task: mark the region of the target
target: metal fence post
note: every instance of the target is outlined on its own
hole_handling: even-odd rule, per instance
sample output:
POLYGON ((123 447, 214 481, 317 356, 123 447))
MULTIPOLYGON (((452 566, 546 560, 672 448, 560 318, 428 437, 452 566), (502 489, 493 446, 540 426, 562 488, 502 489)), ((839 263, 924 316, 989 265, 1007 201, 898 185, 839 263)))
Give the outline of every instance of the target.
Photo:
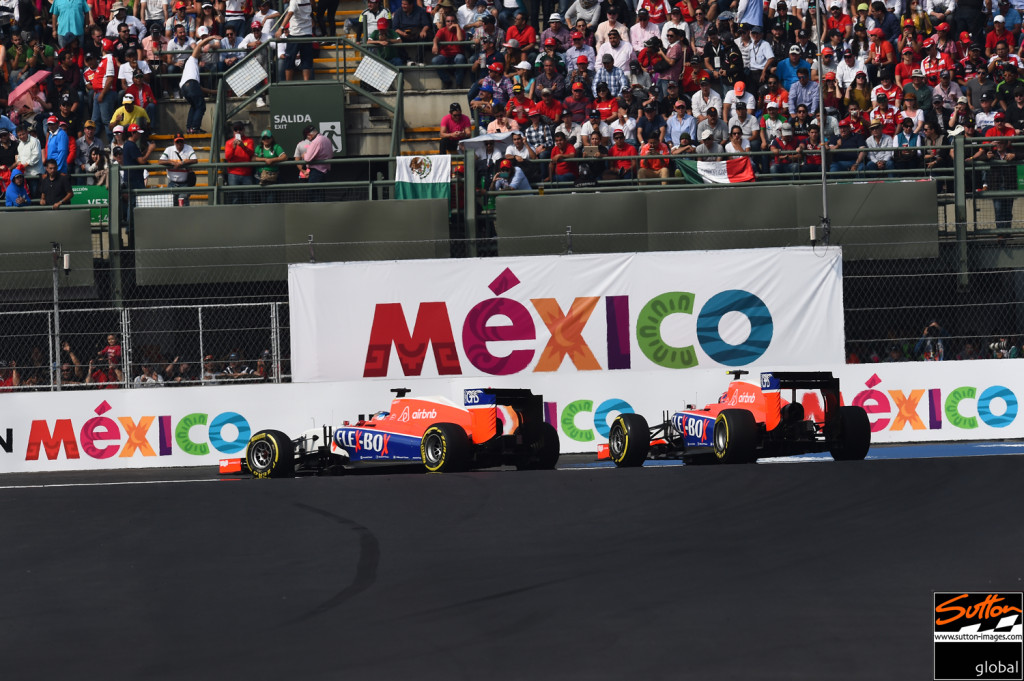
POLYGON ((59 280, 58 270, 61 258, 61 244, 57 242, 51 242, 52 250, 53 307, 54 318, 53 339, 53 358, 51 362, 51 372, 56 374, 55 381, 51 375, 51 381, 55 386, 58 392, 62 390, 62 380, 59 368, 54 372, 54 364, 60 364, 61 357, 60 352, 60 321, 58 288, 59 280))
POLYGON ((958 265, 959 269, 958 284, 959 288, 965 288, 969 285, 968 276, 969 266, 968 259, 967 228, 966 185, 965 159, 966 147, 964 135, 958 135, 953 138, 954 168, 954 215, 955 219, 958 253, 958 265))
POLYGON ((123 289, 121 265, 121 215, 120 170, 119 164, 115 162, 111 164, 109 176, 110 191, 108 203, 108 255, 110 268, 113 303, 116 307, 121 307, 123 303, 123 289))
POLYGON ((466 252, 466 256, 473 257, 477 255, 477 245, 478 234, 476 208, 475 153, 471 150, 466 150, 464 158, 464 216, 466 252))
POLYGON ((267 369, 271 371, 273 383, 281 383, 280 368, 280 307, 281 303, 271 303, 271 365, 267 369))
POLYGON ((197 321, 199 340, 199 349, 200 385, 205 384, 204 372, 205 370, 205 357, 206 355, 204 345, 203 322, 203 317, 202 315, 203 307, 199 306, 197 310, 197 321))

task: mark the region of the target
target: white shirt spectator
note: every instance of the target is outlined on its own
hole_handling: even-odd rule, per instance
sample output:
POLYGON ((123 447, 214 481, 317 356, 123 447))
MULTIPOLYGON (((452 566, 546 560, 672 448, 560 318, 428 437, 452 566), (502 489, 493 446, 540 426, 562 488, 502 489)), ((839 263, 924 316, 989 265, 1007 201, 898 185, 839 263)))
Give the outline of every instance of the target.
MULTIPOLYGON (((587 144, 589 145, 589 136, 595 131, 595 127, 592 121, 588 119, 580 127, 580 133, 583 138, 587 140, 587 144)), ((603 141, 610 139, 612 132, 610 127, 602 121, 599 121, 597 129, 601 136, 603 141)))
MULTIPOLYGON (((161 161, 172 160, 196 160, 197 156, 194 148, 185 143, 180 153, 173 144, 164 151, 160 158, 161 161)), ((168 181, 183 183, 187 181, 188 177, 188 170, 174 170, 168 167, 167 174, 168 181)))
POLYGON ((252 44, 260 43, 260 44, 268 42, 271 38, 269 31, 262 31, 259 39, 256 38, 254 33, 250 33, 243 38, 239 46, 244 49, 251 49, 252 44))
POLYGON ((311 0, 290 0, 287 11, 293 13, 288 27, 290 36, 295 37, 308 37, 312 36, 312 7, 311 0))
MULTIPOLYGON (((752 94, 745 91, 741 97, 737 98, 734 89, 729 89, 726 93, 722 103, 728 106, 730 112, 733 111, 733 108, 737 101, 742 101, 746 103, 748 113, 754 111, 756 103, 752 94)), ((724 118, 727 112, 720 110, 724 118)))
POLYGON ((886 162, 893 159, 893 139, 889 136, 883 133, 877 141, 873 135, 868 136, 865 142, 865 146, 869 149, 874 149, 877 151, 867 151, 867 161, 868 165, 880 162, 886 162))
POLYGON ((750 56, 749 58, 750 68, 755 71, 759 71, 763 70, 769 61, 774 58, 774 53, 768 41, 761 39, 753 42, 750 48, 750 56))
POLYGON ((145 22, 158 21, 163 23, 165 19, 165 8, 170 12, 168 5, 167 0, 143 0, 142 4, 141 13, 145 22))
POLYGON ((629 72, 629 65, 634 53, 632 46, 623 39, 617 49, 613 49, 610 43, 604 43, 598 50, 597 55, 599 63, 604 54, 612 54, 614 61, 614 65, 622 70, 624 74, 629 72))
POLYGON ((861 72, 868 73, 863 61, 859 59, 855 59, 852 66, 847 64, 846 58, 839 60, 836 70, 836 83, 841 88, 846 88, 853 83, 856 73, 861 72))
POLYGON ((713 106, 721 115, 722 111, 722 98, 713 90, 709 90, 708 98, 705 100, 702 91, 698 90, 691 98, 691 111, 693 116, 698 119, 707 116, 707 110, 713 106))
POLYGON ((664 46, 669 46, 668 33, 669 28, 675 28, 681 32, 684 37, 686 37, 688 44, 691 40, 691 32, 689 24, 682 20, 678 25, 672 21, 670 16, 668 20, 662 25, 660 37, 664 46))
POLYGON ((636 140, 636 120, 632 118, 628 117, 621 123, 617 117, 608 123, 613 135, 615 131, 622 130, 627 140, 636 140))
MULTIPOLYGON (((122 82, 122 86, 125 90, 133 84, 133 69, 130 63, 126 62, 119 67, 117 79, 122 82)), ((147 62, 139 59, 136 63, 138 70, 142 72, 144 76, 151 74, 152 70, 147 62)))
MULTIPOLYGON (((127 24, 131 35, 138 37, 140 41, 146 36, 147 32, 145 26, 139 18, 129 13, 126 17, 123 23, 127 24)), ((115 18, 111 18, 107 26, 105 34, 107 38, 118 39, 118 26, 120 22, 115 18)))

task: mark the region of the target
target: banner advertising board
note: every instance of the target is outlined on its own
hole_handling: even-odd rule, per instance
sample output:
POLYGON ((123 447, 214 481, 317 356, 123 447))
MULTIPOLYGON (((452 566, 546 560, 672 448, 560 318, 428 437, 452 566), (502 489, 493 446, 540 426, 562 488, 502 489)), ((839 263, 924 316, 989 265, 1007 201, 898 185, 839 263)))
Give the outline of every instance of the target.
MULTIPOLYGON (((250 434, 272 427, 294 437, 306 429, 356 420, 357 416, 389 408, 392 388, 406 385, 405 379, 272 385, 253 385, 7 394, 0 429, 0 472, 88 470, 178 466, 215 466, 221 457, 241 457, 250 434)), ((801 368, 829 371, 840 377, 844 403, 863 406, 870 415, 873 444, 1024 438, 1024 418, 1019 411, 1024 392, 1024 359, 853 365, 806 365, 801 368)), ((578 372, 568 380, 560 373, 532 373, 523 377, 446 377, 423 379, 409 385, 418 396, 442 395, 462 404, 462 389, 487 386, 529 388, 545 397, 545 418, 559 430, 562 452, 593 452, 606 440, 610 424, 618 413, 636 411, 655 423, 663 412, 717 401, 731 379, 720 368, 672 374, 664 371, 616 372, 578 372)), ((757 381, 758 372, 786 368, 758 363, 744 379, 757 381)), ((813 415, 816 403, 808 397, 805 406, 813 415)))
POLYGON ((598 374, 604 382, 641 372, 656 371, 666 381, 681 381, 694 368, 835 364, 844 361, 841 252, 794 248, 718 252, 702 251, 440 260, 303 264, 288 267, 294 379, 299 382, 381 379, 412 381, 435 377, 507 377, 529 382, 557 374, 560 383, 598 374))

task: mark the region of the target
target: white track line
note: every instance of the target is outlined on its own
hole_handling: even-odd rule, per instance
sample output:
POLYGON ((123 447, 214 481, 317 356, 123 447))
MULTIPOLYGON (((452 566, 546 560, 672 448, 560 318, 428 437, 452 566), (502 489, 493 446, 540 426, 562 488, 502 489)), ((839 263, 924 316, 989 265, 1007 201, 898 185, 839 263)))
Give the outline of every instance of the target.
POLYGON ((140 485, 163 484, 199 483, 214 482, 220 482, 228 479, 214 478, 216 479, 178 480, 132 481, 105 482, 83 483, 65 483, 22 485, 12 485, 0 486, 0 490, 34 489, 53 488, 89 487, 100 486, 117 486, 140 485))

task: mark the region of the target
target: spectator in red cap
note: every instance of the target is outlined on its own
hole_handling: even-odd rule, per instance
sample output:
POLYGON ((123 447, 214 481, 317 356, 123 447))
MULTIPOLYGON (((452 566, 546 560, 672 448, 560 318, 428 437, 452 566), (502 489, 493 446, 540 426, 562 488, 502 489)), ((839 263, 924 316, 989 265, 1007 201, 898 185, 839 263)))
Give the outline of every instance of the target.
POLYGON ((966 56, 966 51, 959 41, 955 40, 951 34, 949 24, 945 22, 941 22, 936 28, 937 32, 935 36, 937 48, 940 53, 947 54, 954 63, 958 62, 966 56))
MULTIPOLYGON (((466 36, 458 23, 455 15, 450 13, 444 17, 444 25, 439 28, 434 37, 432 50, 433 55, 431 63, 436 66, 459 65, 466 64, 466 58, 461 46, 452 43, 464 41, 466 36)), ((453 85, 453 74, 454 76, 454 86, 458 89, 462 89, 466 70, 461 68, 453 69, 439 69, 437 73, 442 85, 442 89, 450 89, 453 85)))
MULTIPOLYGON (((151 142, 146 143, 146 152, 141 151, 143 144, 142 139, 146 130, 139 125, 134 123, 127 127, 128 139, 123 146, 123 166, 141 166, 147 164, 150 156, 155 148, 155 143, 151 142)), ((145 172, 143 168, 137 167, 127 170, 127 186, 131 189, 141 189, 145 187, 145 172)), ((132 193, 130 206, 134 207, 137 198, 132 193)))
MULTIPOLYGON (((637 156, 637 149, 632 145, 627 143, 625 134, 622 129, 615 129, 612 134, 613 140, 613 144, 609 150, 610 157, 620 157, 637 156)), ((610 168, 614 171, 619 179, 634 179, 638 165, 635 159, 612 160, 610 168)))
MULTIPOLYGON (((160 165, 167 166, 167 186, 177 187, 188 186, 188 180, 189 166, 199 163, 199 159, 196 155, 196 150, 185 142, 185 136, 179 132, 174 135, 174 143, 167 147, 160 159, 160 165)), ((185 193, 173 195, 173 201, 176 206, 188 206, 188 194, 186 190, 185 193)))
POLYGON ((558 71, 564 74, 567 70, 564 54, 559 52, 557 38, 549 37, 543 40, 542 46, 542 50, 537 56, 534 61, 534 68, 539 71, 542 68, 544 59, 551 59, 555 64, 558 71))
POLYGON ((886 66, 895 67, 896 60, 895 53, 892 43, 885 39, 884 32, 881 28, 875 27, 868 32, 869 39, 867 63, 869 70, 869 76, 873 79, 878 77, 878 70, 886 66))
POLYGON ((380 58, 396 66, 402 66, 406 61, 395 46, 401 41, 399 34, 389 27, 389 20, 383 17, 378 19, 376 29, 368 34, 367 44, 376 47, 372 48, 380 58))
POLYGON ((571 86, 578 83, 584 86, 584 90, 589 94, 593 92, 593 74, 592 67, 586 56, 579 56, 577 60, 574 70, 569 73, 567 80, 570 86, 571 93, 571 86))
POLYGON ((67 173, 67 160, 70 149, 70 141, 67 133, 64 129, 59 127, 59 121, 56 116, 50 115, 46 121, 47 133, 45 157, 47 161, 52 160, 56 161, 58 173, 67 173))
MULTIPOLYGON (((189 178, 190 166, 198 163, 198 158, 193 148, 187 144, 183 134, 179 132, 174 135, 173 145, 164 151, 159 161, 160 165, 167 166, 168 187, 178 188, 189 186, 189 178)), ((189 206, 189 195, 187 191, 181 194, 175 194, 172 199, 175 205, 189 206)))
POLYGON ((571 87, 571 95, 563 101, 563 106, 572 116, 573 122, 582 125, 587 119, 588 112, 593 106, 593 101, 586 90, 586 86, 581 82, 575 82, 571 87))
POLYGON ((572 44, 566 51, 564 55, 565 62, 570 66, 574 66, 579 63, 579 57, 585 57, 588 65, 596 62, 596 53, 594 48, 584 43, 585 35, 578 31, 571 32, 572 44))
POLYGON ((525 174, 521 168, 513 163, 510 159, 504 158, 499 162, 498 171, 494 174, 490 188, 491 191, 508 191, 531 190, 530 184, 525 174))

